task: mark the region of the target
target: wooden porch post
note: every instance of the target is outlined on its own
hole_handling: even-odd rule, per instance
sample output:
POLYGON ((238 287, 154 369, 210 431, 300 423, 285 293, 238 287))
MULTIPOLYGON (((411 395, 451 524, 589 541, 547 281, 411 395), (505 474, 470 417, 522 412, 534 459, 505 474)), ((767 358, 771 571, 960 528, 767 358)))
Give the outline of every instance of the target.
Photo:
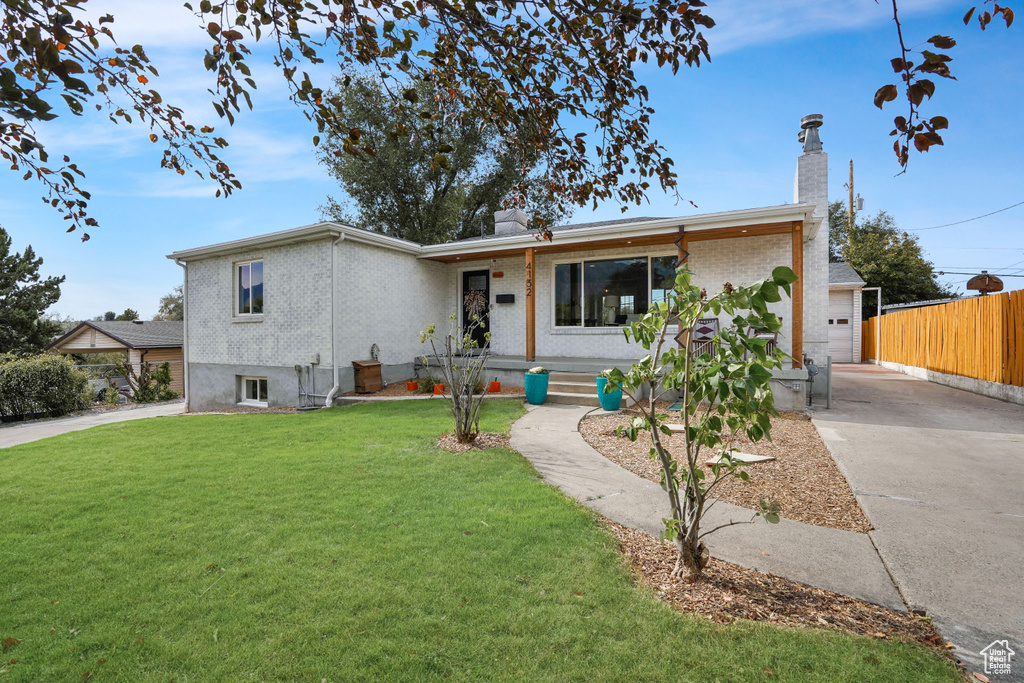
POLYGON ((792 354, 793 358, 792 368, 802 368, 803 346, 803 243, 802 221, 795 221, 792 226, 792 268, 797 278, 796 282, 792 286, 792 354))
POLYGON ((535 357, 535 289, 534 285, 535 279, 535 249, 531 247, 526 249, 525 264, 525 289, 526 311, 526 360, 533 361, 535 357))

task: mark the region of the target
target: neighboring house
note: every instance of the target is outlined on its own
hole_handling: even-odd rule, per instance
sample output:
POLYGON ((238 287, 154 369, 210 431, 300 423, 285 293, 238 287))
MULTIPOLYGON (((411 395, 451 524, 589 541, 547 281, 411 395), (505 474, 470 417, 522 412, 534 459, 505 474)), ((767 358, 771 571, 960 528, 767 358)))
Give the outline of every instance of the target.
POLYGON ((50 344, 46 348, 66 355, 117 352, 127 351, 129 361, 137 371, 143 363, 148 363, 155 368, 166 361, 170 363, 172 382, 169 388, 184 395, 183 321, 84 321, 50 344))
POLYGON ((428 350, 419 341, 420 332, 433 323, 442 331, 468 291, 480 291, 488 298, 491 353, 487 374, 519 385, 523 370, 541 363, 552 370, 596 372, 612 364, 624 367, 645 353, 639 345, 625 343, 622 327, 639 317, 671 284, 676 260, 687 259, 696 283, 714 293, 727 282, 744 283, 768 276, 776 265, 791 266, 800 278, 791 296, 772 306, 784 321, 778 345, 795 359, 781 374, 776 405, 800 408, 806 400, 804 358, 812 358, 822 367, 828 350, 827 162, 817 132, 821 117, 805 117, 801 137, 805 152, 798 158, 794 204, 675 218, 635 218, 554 228, 554 241, 539 241, 526 228, 526 216, 516 210, 497 213, 495 235, 434 245, 422 245, 336 223, 328 222, 169 254, 184 270, 186 389, 191 411, 239 404, 293 406, 299 403, 300 386, 320 404, 354 387, 351 361, 369 358, 376 345, 387 382, 411 377, 416 360, 428 350))
POLYGON ((833 362, 841 363, 860 362, 861 352, 862 289, 867 284, 851 266, 845 262, 829 263, 828 349, 833 362))

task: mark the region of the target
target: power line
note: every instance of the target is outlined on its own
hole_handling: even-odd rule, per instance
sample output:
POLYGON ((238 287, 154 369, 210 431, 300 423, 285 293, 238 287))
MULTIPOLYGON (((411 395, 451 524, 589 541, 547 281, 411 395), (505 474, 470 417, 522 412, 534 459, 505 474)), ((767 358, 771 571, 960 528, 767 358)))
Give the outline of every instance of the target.
POLYGON ((906 230, 906 232, 918 232, 954 226, 970 222, 994 215, 1022 205, 1024 205, 1024 201, 1022 201, 1017 203, 986 214, 963 220, 951 223, 923 228, 906 230))
MULTIPOLYGON (((949 275, 962 275, 977 276, 980 274, 976 272, 943 271, 938 271, 938 275, 942 276, 949 275)), ((1024 273, 1020 274, 1007 274, 1003 273, 997 274, 989 273, 989 275, 996 277, 1024 277, 1024 273)))

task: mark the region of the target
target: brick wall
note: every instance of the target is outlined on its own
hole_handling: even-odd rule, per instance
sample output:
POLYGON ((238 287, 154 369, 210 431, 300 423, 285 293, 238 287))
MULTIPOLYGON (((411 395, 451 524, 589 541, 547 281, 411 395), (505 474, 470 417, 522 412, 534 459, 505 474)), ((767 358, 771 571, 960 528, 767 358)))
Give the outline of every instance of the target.
POLYGON ((419 259, 412 255, 392 250, 345 240, 339 244, 338 269, 339 359, 346 366, 353 360, 370 358, 370 347, 376 343, 380 350, 379 360, 385 364, 405 364, 424 354, 430 348, 420 343, 420 333, 431 323, 436 324, 440 333, 445 329, 454 301, 449 282, 450 265, 419 259))
MULTIPOLYGON (((802 154, 798 159, 794 198, 797 203, 815 204, 814 219, 821 222, 816 238, 804 242, 804 353, 820 365, 824 364, 828 349, 828 329, 827 322, 828 300, 828 155, 820 151, 802 154)), ((811 226, 804 226, 806 235, 811 226)))
POLYGON ((266 248, 188 263, 189 363, 287 367, 308 363, 311 354, 319 352, 322 366, 331 364, 330 312, 331 240, 317 241, 266 248), (264 312, 262 316, 243 317, 235 315, 235 262, 262 259, 264 263, 264 312))
MULTIPOLYGON (((770 276, 773 269, 779 266, 792 266, 792 238, 790 234, 772 235, 691 242, 689 248, 691 255, 689 261, 691 269, 694 273, 694 283, 707 289, 710 294, 721 290, 727 281, 735 285, 745 285, 770 276)), ((769 309, 783 319, 783 327, 779 336, 779 347, 787 353, 792 353, 792 300, 783 294, 781 302, 770 304, 769 309)), ((729 325, 731 316, 724 314, 719 317, 721 326, 729 325)))

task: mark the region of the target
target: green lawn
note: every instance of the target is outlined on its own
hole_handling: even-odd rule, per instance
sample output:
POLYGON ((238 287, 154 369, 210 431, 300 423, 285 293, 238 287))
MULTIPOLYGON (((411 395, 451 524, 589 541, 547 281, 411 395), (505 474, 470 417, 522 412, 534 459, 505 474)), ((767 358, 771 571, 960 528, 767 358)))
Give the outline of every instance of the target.
MULTIPOLYGON (((0 653, 0 681, 79 681, 90 671, 94 681, 423 680, 428 679, 750 681, 956 681, 954 668, 922 647, 824 632, 746 624, 722 626, 676 613, 634 584, 607 534, 589 514, 543 483, 523 458, 502 448, 456 456, 435 448, 437 434, 449 429, 449 417, 441 401, 411 401, 357 406, 302 414, 219 415, 147 420, 110 425, 0 451, 0 638, 21 640, 0 653)), ((481 423, 484 430, 505 430, 523 409, 514 401, 488 401, 481 423)))

